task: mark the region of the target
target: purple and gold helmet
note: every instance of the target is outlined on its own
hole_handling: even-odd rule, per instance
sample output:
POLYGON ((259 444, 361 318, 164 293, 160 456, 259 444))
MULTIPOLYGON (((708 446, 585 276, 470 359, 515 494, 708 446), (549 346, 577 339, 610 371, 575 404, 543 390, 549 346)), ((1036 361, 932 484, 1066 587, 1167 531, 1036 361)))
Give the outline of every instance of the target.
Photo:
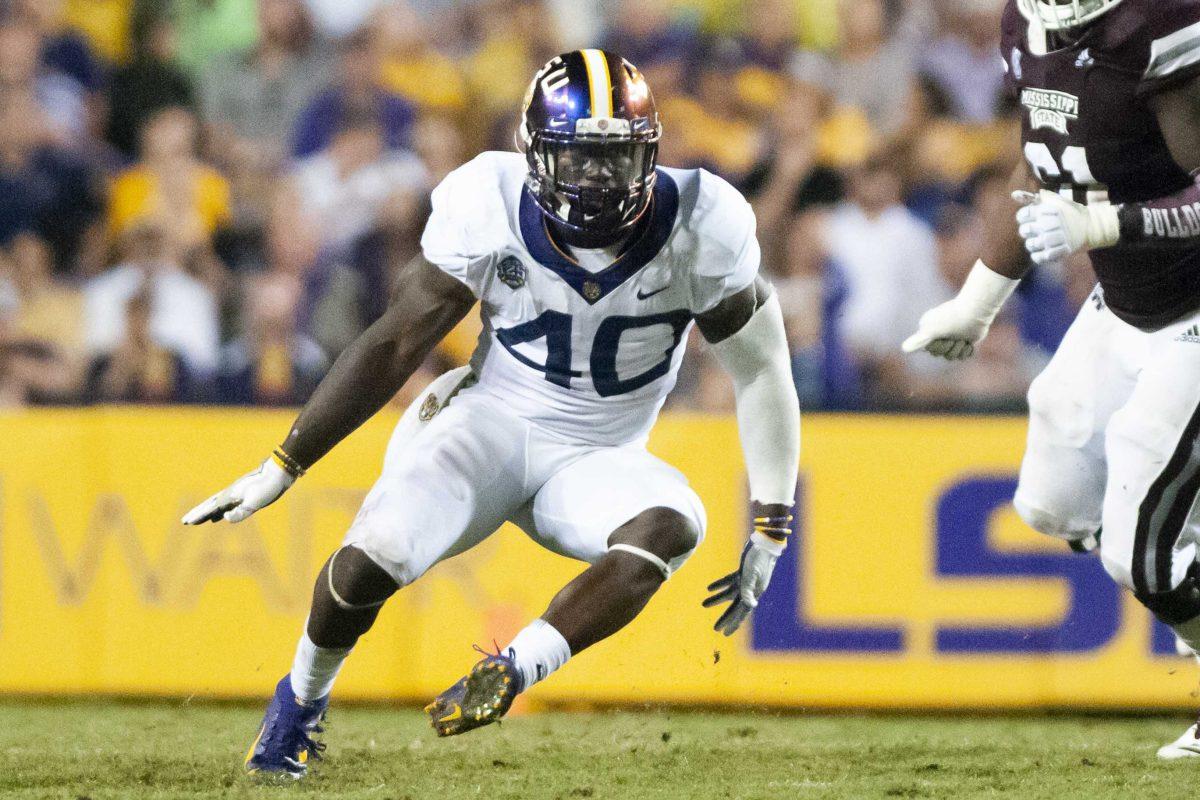
POLYGON ((639 70, 618 55, 597 49, 584 49, 559 55, 539 69, 526 94, 518 138, 530 168, 526 183, 542 211, 558 224, 591 237, 618 235, 636 223, 650 203, 655 177, 657 145, 662 130, 651 92, 639 70))

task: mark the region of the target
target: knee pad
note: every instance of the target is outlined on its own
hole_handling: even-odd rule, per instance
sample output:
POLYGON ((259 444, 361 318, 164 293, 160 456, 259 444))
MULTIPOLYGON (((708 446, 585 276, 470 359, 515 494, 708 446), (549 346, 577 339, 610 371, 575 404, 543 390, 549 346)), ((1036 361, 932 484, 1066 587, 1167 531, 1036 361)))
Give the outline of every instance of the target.
POLYGON ((1169 626, 1175 626, 1200 617, 1200 582, 1197 578, 1197 564, 1192 564, 1183 582, 1172 591, 1155 593, 1135 593, 1136 598, 1161 621, 1169 626))

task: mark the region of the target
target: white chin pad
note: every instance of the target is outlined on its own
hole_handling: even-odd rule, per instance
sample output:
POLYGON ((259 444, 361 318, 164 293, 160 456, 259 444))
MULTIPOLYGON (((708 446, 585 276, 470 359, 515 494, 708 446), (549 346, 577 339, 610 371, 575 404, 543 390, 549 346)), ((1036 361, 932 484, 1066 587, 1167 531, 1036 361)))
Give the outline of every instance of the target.
POLYGON ((609 546, 609 552, 616 551, 626 552, 648 561, 659 569, 663 576, 664 581, 670 578, 671 572, 670 566, 664 561, 656 555, 648 551, 629 544, 618 543, 609 546))

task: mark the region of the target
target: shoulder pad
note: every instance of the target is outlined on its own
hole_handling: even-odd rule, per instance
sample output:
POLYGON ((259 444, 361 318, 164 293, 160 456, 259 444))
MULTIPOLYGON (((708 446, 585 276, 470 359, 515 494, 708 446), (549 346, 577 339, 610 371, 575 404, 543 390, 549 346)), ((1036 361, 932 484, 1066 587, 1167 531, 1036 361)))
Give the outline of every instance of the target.
POLYGON ((696 181, 694 206, 687 223, 695 235, 701 239, 701 246, 708 256, 698 259, 693 269, 700 277, 723 277, 733 270, 751 240, 755 239, 756 221, 752 208, 739 191, 722 178, 700 168, 696 181))
POLYGON ((1196 62, 1189 60, 1189 42, 1200 47, 1200 0, 1125 0, 1098 21, 1103 48, 1111 53, 1122 66, 1142 73, 1147 80, 1162 79, 1180 67, 1196 62))

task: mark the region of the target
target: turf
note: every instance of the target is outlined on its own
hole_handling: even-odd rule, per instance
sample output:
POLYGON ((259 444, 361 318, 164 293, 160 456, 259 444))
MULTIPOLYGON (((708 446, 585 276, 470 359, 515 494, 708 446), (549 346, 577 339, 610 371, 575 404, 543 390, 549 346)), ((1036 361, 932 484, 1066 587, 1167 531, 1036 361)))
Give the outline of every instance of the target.
POLYGON ((981 718, 820 716, 648 711, 530 714, 453 739, 436 739, 417 710, 378 707, 334 709, 327 758, 304 784, 283 787, 254 783, 240 773, 240 758, 258 721, 257 707, 200 703, 34 703, 0 702, 0 798, 136 799, 151 798, 354 798, 389 800, 440 798, 689 798, 1056 798, 1191 798, 1200 782, 1200 763, 1159 764, 1153 757, 1155 746, 1179 734, 1186 720, 1159 718, 981 718))

